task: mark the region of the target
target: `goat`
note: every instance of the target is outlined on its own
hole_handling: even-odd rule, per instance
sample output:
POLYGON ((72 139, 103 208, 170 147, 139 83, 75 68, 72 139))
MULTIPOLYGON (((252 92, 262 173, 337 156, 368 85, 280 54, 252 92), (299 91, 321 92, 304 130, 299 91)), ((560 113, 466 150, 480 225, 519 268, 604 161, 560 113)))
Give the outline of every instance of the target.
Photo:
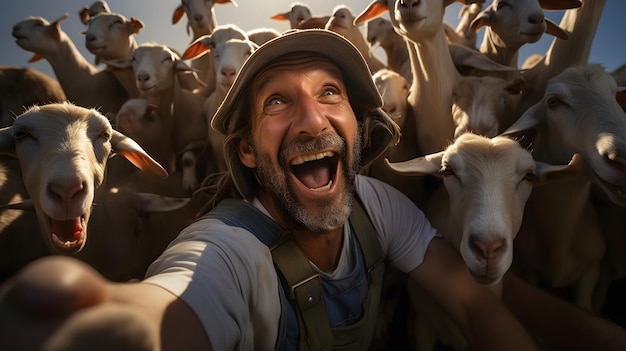
POLYGON ((111 112, 116 113, 120 106, 128 99, 128 95, 123 87, 111 72, 100 70, 90 64, 78 50, 72 41, 60 27, 60 22, 67 18, 69 14, 65 14, 57 20, 51 23, 40 17, 29 17, 21 21, 13 27, 12 35, 16 38, 16 44, 24 49, 36 53, 28 62, 34 62, 44 58, 49 62, 53 69, 56 77, 63 89, 68 100, 85 107, 96 107, 103 113, 111 112))
POLYGON ((161 177, 167 177, 167 172, 131 139, 112 129, 108 120, 95 110, 77 106, 66 102, 33 107, 17 117, 13 125, 0 130, 0 153, 16 157, 20 163, 23 181, 33 203, 44 241, 53 253, 70 254, 80 251, 86 243, 87 229, 95 190, 102 184, 108 159, 113 151, 123 155, 137 167, 161 177))
POLYGON ((591 199, 592 187, 596 187, 605 198, 620 206, 626 206, 626 115, 616 100, 617 86, 613 78, 600 65, 586 65, 568 68, 549 81, 543 99, 525 112, 503 135, 518 137, 526 144, 532 143, 533 155, 537 160, 550 163, 562 162, 574 153, 581 153, 586 165, 586 172, 581 172, 580 176, 561 184, 540 188, 531 195, 524 220, 518 257, 527 278, 548 289, 563 288, 575 285, 573 299, 576 304, 590 310, 600 271, 600 265, 605 249, 605 240, 591 199))
MULTIPOLYGON (((521 226, 524 208, 534 186, 572 176, 582 168, 582 162, 577 155, 567 166, 554 166, 535 161, 530 153, 514 140, 506 137, 498 136, 491 138, 465 132, 443 151, 402 162, 386 164, 395 172, 408 176, 436 175, 443 178, 444 185, 429 200, 425 213, 441 235, 459 251, 472 277, 479 283, 488 286, 496 295, 501 296, 501 280, 513 262, 513 243, 521 226)), ((420 350, 434 350, 434 336, 426 337, 427 333, 434 333, 441 341, 457 350, 468 349, 465 340, 455 326, 439 308, 432 298, 414 283, 409 281, 407 286, 415 309, 417 331, 415 339, 420 350)))

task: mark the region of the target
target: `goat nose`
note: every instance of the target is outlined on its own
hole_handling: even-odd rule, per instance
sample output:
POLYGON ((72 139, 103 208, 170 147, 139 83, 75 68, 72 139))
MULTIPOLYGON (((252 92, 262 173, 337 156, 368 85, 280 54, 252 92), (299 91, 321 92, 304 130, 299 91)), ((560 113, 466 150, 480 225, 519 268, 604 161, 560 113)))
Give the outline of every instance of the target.
POLYGON ((497 239, 485 241, 479 238, 473 237, 470 241, 470 247, 472 251, 477 257, 488 260, 498 256, 502 251, 505 245, 504 240, 502 239, 497 239))
POLYGON ((231 67, 224 67, 226 68, 222 68, 221 73, 226 77, 232 77, 236 75, 236 69, 231 67))
POLYGON ((137 80, 140 82, 144 82, 148 80, 149 79, 149 75, 144 73, 139 73, 137 76, 137 80))
POLYGON ((535 13, 537 14, 530 15, 528 19, 529 23, 536 24, 542 23, 543 22, 545 17, 543 13, 535 13))
POLYGON ((91 34, 87 34, 85 38, 87 42, 91 42, 95 40, 96 40, 96 39, 95 35, 91 34))
POLYGON ((203 19, 203 15, 201 14, 196 14, 195 16, 194 14, 194 19, 199 22, 200 21, 203 19))
POLYGON ((413 7, 419 5, 419 4, 421 0, 401 0, 400 3, 400 5, 407 7, 413 7))
POLYGON ((61 177, 50 182, 49 187, 49 191, 52 196, 51 197, 58 201, 62 203, 66 203, 70 201, 80 194, 86 189, 86 185, 84 181, 78 177, 61 177))
POLYGON ((396 111, 396 105, 394 104, 389 103, 385 103, 382 107, 383 111, 384 111, 389 115, 391 115, 395 113, 396 111))

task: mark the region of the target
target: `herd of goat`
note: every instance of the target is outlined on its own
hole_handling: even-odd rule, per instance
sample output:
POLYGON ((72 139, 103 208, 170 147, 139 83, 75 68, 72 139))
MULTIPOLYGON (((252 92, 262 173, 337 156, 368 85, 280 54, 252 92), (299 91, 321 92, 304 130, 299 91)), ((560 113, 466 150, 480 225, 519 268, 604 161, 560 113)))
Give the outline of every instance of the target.
MULTIPOLYGON (((572 303, 626 325, 626 310, 607 296, 626 279, 626 97, 624 71, 607 72, 601 65, 588 63, 591 46, 606 0, 522 0, 464 1, 456 28, 442 21, 451 0, 375 0, 360 10, 340 5, 329 16, 313 16, 307 4, 297 3, 270 18, 288 21, 292 29, 325 28, 345 36, 361 52, 384 101, 384 109, 402 129, 401 140, 361 172, 386 181, 410 197, 425 213, 441 234, 457 248, 474 278, 498 294, 500 278, 508 270, 572 303), (544 35, 555 36, 547 52, 518 63, 519 49, 544 35), (560 24, 544 17, 543 9, 565 11, 560 24), (372 47, 383 48, 386 61, 373 54, 372 47), (406 19, 426 17, 421 24, 406 19)), ((86 28, 84 45, 94 55, 95 65, 85 58, 61 27, 68 14, 51 22, 41 17, 29 17, 16 23, 12 33, 19 47, 34 54, 30 62, 46 59, 54 70, 54 79, 29 67, 0 67, 0 198, 0 282, 32 260, 51 254, 72 255, 89 263, 112 281, 141 279, 148 265, 193 218, 207 199, 200 191, 204 177, 226 169, 222 148, 224 138, 209 127, 211 119, 247 57, 263 43, 281 34, 270 27, 246 32, 231 24, 218 24, 213 7, 231 0, 184 0, 173 11, 173 25, 185 18, 192 38, 183 53, 158 43, 137 43, 134 37, 144 26, 141 20, 113 12, 105 1, 97 1, 78 12, 86 28)), ((416 318, 441 318, 418 287, 395 281, 391 271, 388 284, 399 284, 413 301, 416 318)), ((464 342, 447 335, 445 343, 463 350, 464 342)), ((453 327, 446 330, 420 330, 443 338, 453 327)), ((414 325, 446 325, 426 322, 414 325)))

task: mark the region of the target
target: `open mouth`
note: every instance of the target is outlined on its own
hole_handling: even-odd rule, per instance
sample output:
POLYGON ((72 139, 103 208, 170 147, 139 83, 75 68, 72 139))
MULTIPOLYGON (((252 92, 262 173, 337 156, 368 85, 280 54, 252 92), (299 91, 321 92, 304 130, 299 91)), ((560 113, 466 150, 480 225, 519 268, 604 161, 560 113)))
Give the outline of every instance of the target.
POLYGON ((80 251, 84 245, 87 232, 85 215, 80 215, 82 216, 67 220, 61 220, 49 219, 51 240, 54 248, 57 251, 64 254, 71 254, 80 251))
POLYGON ((315 191, 326 191, 330 189, 335 179, 338 165, 339 158, 336 153, 330 151, 327 151, 314 154, 299 156, 293 159, 290 163, 290 168, 295 177, 305 186, 309 189, 315 191))

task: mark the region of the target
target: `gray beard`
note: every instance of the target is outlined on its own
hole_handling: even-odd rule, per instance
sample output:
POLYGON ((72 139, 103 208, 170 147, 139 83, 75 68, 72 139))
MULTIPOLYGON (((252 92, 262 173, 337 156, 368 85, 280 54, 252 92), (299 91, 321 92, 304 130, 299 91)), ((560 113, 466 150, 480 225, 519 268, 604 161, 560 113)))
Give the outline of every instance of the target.
POLYGON ((343 201, 336 205, 330 200, 320 200, 316 205, 324 210, 320 216, 310 213, 298 202, 286 180, 287 166, 284 161, 285 157, 282 155, 292 153, 295 148, 299 152, 311 152, 331 146, 340 146, 340 157, 347 166, 345 140, 336 134, 328 134, 321 138, 295 143, 282 150, 279 158, 282 172, 276 173, 272 167, 271 157, 267 154, 258 153, 255 147, 251 147, 257 161, 256 175, 261 187, 271 196, 273 200, 288 216, 292 223, 297 226, 302 226, 313 232, 326 232, 343 226, 348 219, 351 212, 355 186, 355 179, 360 164, 361 144, 360 131, 354 148, 353 163, 344 168, 344 174, 346 186, 343 193, 343 201))

